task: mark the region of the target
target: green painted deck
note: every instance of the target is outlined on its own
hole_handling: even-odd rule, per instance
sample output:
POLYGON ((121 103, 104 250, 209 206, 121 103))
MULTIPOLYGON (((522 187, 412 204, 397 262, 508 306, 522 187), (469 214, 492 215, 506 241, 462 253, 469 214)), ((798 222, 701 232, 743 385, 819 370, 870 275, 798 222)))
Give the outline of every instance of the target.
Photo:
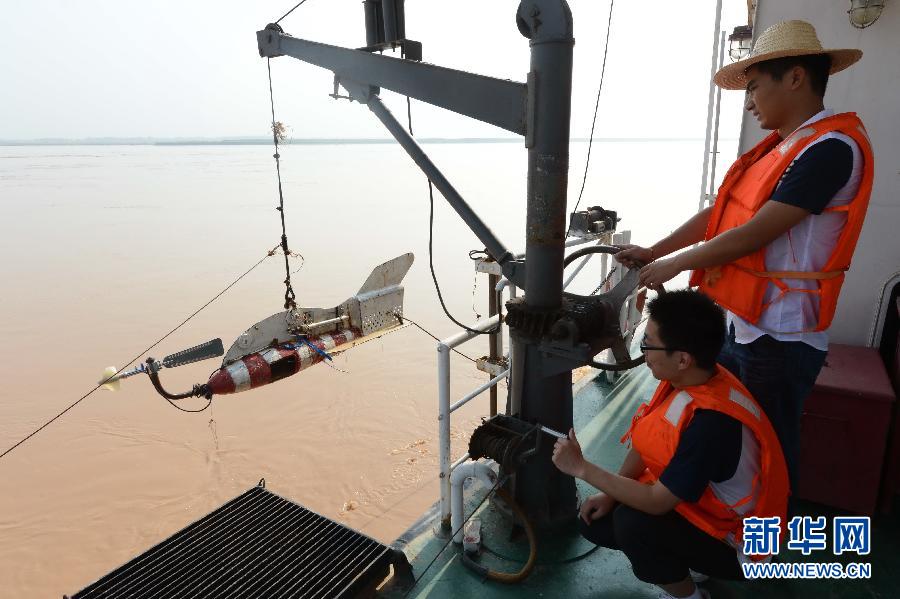
MULTIPOLYGON (((462 564, 459 556, 461 549, 436 534, 436 514, 435 509, 397 541, 410 560, 417 583, 409 592, 386 588, 381 594, 386 597, 517 597, 641 599, 658 597, 658 588, 635 579, 627 560, 622 553, 604 548, 596 548, 574 531, 539 541, 537 565, 529 577, 520 584, 508 585, 483 579, 462 564)), ((712 580, 702 585, 714 599, 771 598, 900 598, 900 519, 895 508, 893 515, 873 518, 871 555, 861 557, 854 554, 834 557, 829 550, 815 553, 805 559, 802 554, 781 549, 779 562, 867 562, 871 564, 872 578, 868 580, 786 580, 736 582, 712 580)), ((612 386, 601 376, 581 381, 575 388, 575 427, 587 458, 610 469, 617 469, 626 450, 618 441, 626 429, 637 406, 652 395, 656 382, 644 366, 627 373, 612 386)), ((528 555, 527 541, 513 542, 509 540, 510 526, 488 500, 480 507, 476 516, 482 519, 482 537, 485 547, 479 562, 493 569, 512 572, 519 569, 528 555)), ((479 483, 471 481, 466 490, 467 515, 477 506, 488 489, 479 483)), ((829 524, 838 511, 814 504, 802 504, 803 514, 827 516, 829 524)), ((583 497, 596 491, 579 480, 579 493, 583 497)))

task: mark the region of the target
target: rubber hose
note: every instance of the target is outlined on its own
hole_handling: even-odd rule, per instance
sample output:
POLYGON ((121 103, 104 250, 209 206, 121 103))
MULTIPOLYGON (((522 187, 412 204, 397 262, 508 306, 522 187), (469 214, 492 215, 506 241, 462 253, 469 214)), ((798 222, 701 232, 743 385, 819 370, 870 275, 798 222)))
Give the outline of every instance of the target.
MULTIPOLYGON (((164 389, 161 384, 158 373, 151 369, 149 373, 150 380, 157 392, 165 398, 171 400, 177 400, 194 397, 206 396, 208 400, 211 395, 206 385, 195 385, 191 391, 178 394, 172 394, 164 389)), ((146 361, 152 367, 153 359, 151 358, 146 361)))
POLYGON ((521 582, 530 574, 536 564, 537 550, 537 543, 536 536, 530 521, 520 507, 504 489, 498 488, 495 493, 511 508, 513 512, 522 522, 529 542, 529 557, 521 569, 515 573, 508 573, 492 570, 475 562, 463 550, 462 561, 469 568, 486 578, 507 584, 513 584, 521 582))

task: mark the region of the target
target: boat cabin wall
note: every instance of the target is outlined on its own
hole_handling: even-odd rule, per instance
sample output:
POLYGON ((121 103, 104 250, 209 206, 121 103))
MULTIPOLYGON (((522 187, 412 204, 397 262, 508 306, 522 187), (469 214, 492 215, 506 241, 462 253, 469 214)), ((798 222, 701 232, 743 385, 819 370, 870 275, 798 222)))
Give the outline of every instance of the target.
MULTIPOLYGON (((875 346, 880 343, 884 318, 879 312, 891 308, 889 301, 882 302, 883 293, 890 297, 891 289, 885 287, 900 271, 900 133, 900 45, 896 40, 900 32, 900 2, 887 2, 881 17, 866 29, 856 29, 848 19, 849 1, 843 0, 759 0, 755 14, 754 37, 780 20, 800 19, 810 22, 816 29, 824 48, 860 48, 865 54, 857 64, 829 78, 824 105, 838 112, 857 112, 867 128, 875 156, 875 179, 867 216, 851 267, 844 283, 836 315, 830 330, 830 342, 875 346)), ((751 114, 744 112, 739 152, 747 151, 766 135, 751 114)))

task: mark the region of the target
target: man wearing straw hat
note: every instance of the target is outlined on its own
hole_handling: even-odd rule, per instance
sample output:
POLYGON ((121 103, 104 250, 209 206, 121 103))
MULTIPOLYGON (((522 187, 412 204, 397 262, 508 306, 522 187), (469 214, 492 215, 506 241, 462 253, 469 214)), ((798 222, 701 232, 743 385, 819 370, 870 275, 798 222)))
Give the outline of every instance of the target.
POLYGON ((854 113, 836 114, 822 104, 828 77, 861 59, 860 49, 824 50, 811 24, 796 20, 775 24, 759 36, 749 57, 718 70, 713 81, 726 90, 746 89, 746 107, 771 134, 735 162, 721 184, 714 206, 702 210, 668 236, 649 247, 628 246, 616 256, 627 266, 643 265, 640 282, 654 289, 687 269, 692 271, 691 282, 727 310, 728 336, 718 361, 738 376, 766 412, 783 447, 793 487, 796 483, 801 409, 824 362, 828 345, 827 329, 834 315, 840 288, 858 239, 872 186, 873 154, 863 125, 854 113))

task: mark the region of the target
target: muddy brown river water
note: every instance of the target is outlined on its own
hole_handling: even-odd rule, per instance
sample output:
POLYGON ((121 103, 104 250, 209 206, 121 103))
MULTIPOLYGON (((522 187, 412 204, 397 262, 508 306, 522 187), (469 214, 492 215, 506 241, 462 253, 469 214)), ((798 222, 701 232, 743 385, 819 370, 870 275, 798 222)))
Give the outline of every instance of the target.
MULTIPOLYGON (((437 499, 437 384, 435 342, 412 326, 348 351, 334 361, 343 372, 320 365, 262 389, 215 398, 209 410, 189 415, 169 407, 143 376, 125 380, 119 393, 98 391, 0 461, 0 582, 9 597, 46 597, 72 593, 265 478, 270 490, 385 541, 392 541, 437 499)), ((0 451, 5 450, 91 389, 107 365, 120 367, 213 296, 278 242, 277 198, 270 149, 262 146, 0 147, 0 328, 4 340, 0 365, 0 451)), ((283 148, 286 214, 291 247, 306 258, 294 261, 294 289, 302 306, 333 306, 355 293, 374 265, 410 250, 417 259, 406 281, 406 314, 442 338, 456 331, 439 310, 428 269, 428 185, 397 146, 292 146, 283 148)), ((603 182, 588 187, 589 202, 620 210, 624 225, 653 238, 696 209, 693 190, 703 142, 603 143, 593 149, 604 169, 603 182), (650 180, 640 177, 639 161, 653 160, 653 154, 684 157, 663 167, 669 174, 650 180), (635 197, 654 198, 653 215, 627 201, 635 197)), ((513 250, 523 247, 526 151, 514 143, 425 146, 466 198, 513 250)), ((275 256, 149 353, 156 358, 219 336, 227 347, 248 326, 281 309, 283 265, 275 256)), ((435 267, 451 311, 470 323, 486 311, 486 278, 476 279, 466 251, 482 247, 438 196, 435 217, 435 267)), ((487 393, 453 415, 453 457, 464 452, 469 433, 488 409, 487 393)), ((165 385, 175 391, 206 380, 216 360, 162 372, 165 385)), ((452 386, 457 398, 486 380, 467 360, 454 355, 452 386)), ((487 352, 481 338, 460 348, 474 358, 487 352)), ((582 169, 585 144, 573 146, 572 168, 582 169)), ((578 284, 587 290, 598 271, 588 270, 578 284)))

